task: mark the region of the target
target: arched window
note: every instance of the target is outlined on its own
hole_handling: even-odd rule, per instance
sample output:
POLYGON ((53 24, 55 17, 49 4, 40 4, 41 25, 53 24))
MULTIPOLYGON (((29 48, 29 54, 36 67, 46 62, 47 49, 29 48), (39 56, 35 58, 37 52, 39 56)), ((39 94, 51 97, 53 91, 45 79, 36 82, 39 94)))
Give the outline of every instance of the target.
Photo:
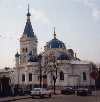
POLYGON ((32 81, 32 73, 29 73, 29 81, 32 81))
POLYGON ((64 74, 61 70, 60 75, 60 80, 64 80, 64 74))
POLYGON ((86 81, 86 72, 83 72, 83 80, 86 81))
POLYGON ((22 82, 25 81, 25 74, 23 74, 22 77, 22 82))
POLYGON ((22 50, 23 54, 25 51, 24 47, 22 50))
POLYGON ((28 52, 27 46, 26 48, 26 52, 28 52))

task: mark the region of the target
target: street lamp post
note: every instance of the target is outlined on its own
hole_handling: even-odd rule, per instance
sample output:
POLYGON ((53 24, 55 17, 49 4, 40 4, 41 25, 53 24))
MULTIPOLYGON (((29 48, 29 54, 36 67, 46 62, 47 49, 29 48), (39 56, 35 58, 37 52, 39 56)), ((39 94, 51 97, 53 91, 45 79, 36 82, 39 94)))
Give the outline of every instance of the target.
POLYGON ((11 76, 12 74, 11 79, 11 87, 12 95, 14 95, 15 94, 14 89, 14 71, 11 71, 11 76))
POLYGON ((40 89, 42 86, 42 82, 41 84, 42 80, 42 74, 41 63, 42 55, 40 53, 38 57, 39 58, 39 62, 40 72, 40 89))

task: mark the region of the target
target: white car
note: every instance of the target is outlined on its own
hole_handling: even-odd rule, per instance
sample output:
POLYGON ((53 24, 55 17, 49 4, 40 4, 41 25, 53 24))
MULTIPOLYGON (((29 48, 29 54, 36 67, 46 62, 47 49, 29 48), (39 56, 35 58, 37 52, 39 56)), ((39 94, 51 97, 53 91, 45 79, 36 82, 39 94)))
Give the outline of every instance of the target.
POLYGON ((48 90, 44 88, 34 88, 32 92, 31 90, 31 94, 32 98, 35 96, 40 96, 38 97, 43 98, 45 96, 51 97, 51 92, 48 90))

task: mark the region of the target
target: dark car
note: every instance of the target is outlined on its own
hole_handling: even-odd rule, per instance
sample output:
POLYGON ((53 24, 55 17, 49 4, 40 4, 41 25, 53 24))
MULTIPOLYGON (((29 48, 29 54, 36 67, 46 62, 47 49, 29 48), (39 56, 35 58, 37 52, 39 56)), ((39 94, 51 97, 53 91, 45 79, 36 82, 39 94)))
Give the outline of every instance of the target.
POLYGON ((61 94, 67 94, 67 95, 71 94, 75 94, 75 90, 71 87, 65 87, 61 90, 61 94))
POLYGON ((15 90, 15 95, 24 95, 23 90, 22 88, 15 88, 14 92, 15 90))
POLYGON ((77 90, 77 96, 80 96, 78 95, 83 96, 87 96, 92 95, 92 91, 90 89, 86 88, 80 88, 78 89, 77 90))

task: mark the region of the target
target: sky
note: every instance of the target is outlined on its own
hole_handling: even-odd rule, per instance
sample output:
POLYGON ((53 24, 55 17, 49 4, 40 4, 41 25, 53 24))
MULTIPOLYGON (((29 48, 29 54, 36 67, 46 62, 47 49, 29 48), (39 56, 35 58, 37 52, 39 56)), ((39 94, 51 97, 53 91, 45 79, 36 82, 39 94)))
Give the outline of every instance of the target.
POLYGON ((33 29, 34 32, 38 39, 38 53, 42 52, 44 47, 46 44, 46 42, 50 41, 53 37, 54 27, 56 28, 55 31, 56 29, 57 38, 65 43, 67 49, 72 49, 76 53, 77 57, 83 60, 94 61, 92 62, 100 63, 100 5, 100 0, 0 0, 0 68, 8 67, 12 67, 11 68, 15 66, 15 55, 17 51, 20 52, 20 45, 19 40, 23 33, 27 18, 26 16, 28 8, 28 4, 30 5, 31 21, 33 29))

